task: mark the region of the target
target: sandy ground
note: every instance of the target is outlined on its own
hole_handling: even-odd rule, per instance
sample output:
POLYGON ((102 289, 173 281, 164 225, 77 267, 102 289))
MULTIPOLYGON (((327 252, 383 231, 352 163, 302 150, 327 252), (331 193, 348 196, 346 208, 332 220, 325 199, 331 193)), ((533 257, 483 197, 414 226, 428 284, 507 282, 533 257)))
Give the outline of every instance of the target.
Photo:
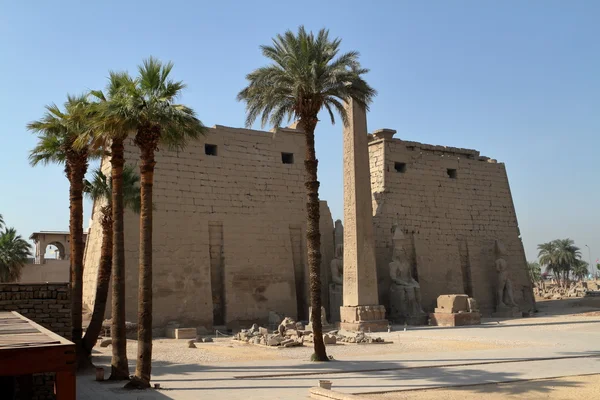
MULTIPOLYGON (((528 340, 506 340, 477 336, 467 337, 454 335, 451 330, 426 330, 413 329, 409 327, 407 331, 373 333, 372 336, 379 336, 392 343, 367 345, 349 344, 329 345, 327 351, 335 359, 356 358, 386 354, 425 353, 478 350, 488 350, 508 348, 516 348, 542 345, 528 335, 528 340)), ((309 360, 313 351, 310 343, 303 347, 287 348, 271 348, 234 341, 229 337, 214 338, 214 343, 196 343, 197 349, 188 349, 187 340, 180 340, 161 338, 153 341, 153 361, 181 364, 215 364, 226 362, 261 360, 309 360)), ((592 299, 538 300, 538 312, 536 317, 514 320, 510 323, 526 325, 521 328, 524 332, 541 331, 565 331, 572 328, 567 324, 554 324, 543 327, 532 323, 532 319, 539 323, 549 317, 554 322, 566 322, 579 320, 588 316, 597 316, 600 308, 600 298, 592 299)), ((111 357, 111 347, 103 348, 96 345, 93 356, 105 359, 111 357)), ((128 359, 135 360, 137 351, 137 341, 128 339, 128 359)))
MULTIPOLYGON (((176 364, 215 364, 226 362, 262 360, 309 360, 313 350, 310 343, 302 347, 288 348, 260 346, 234 341, 229 338, 218 338, 212 343, 196 343, 196 349, 188 348, 187 340, 159 339, 153 341, 153 360, 176 364)), ((408 335, 403 332, 391 333, 371 334, 375 336, 380 336, 392 343, 366 345, 362 344, 346 344, 328 345, 327 350, 329 355, 336 359, 340 359, 396 353, 420 353, 444 351, 486 350, 521 347, 526 347, 532 342, 522 341, 505 341, 499 340, 489 341, 460 338, 462 339, 440 337, 432 338, 421 336, 415 332, 408 331, 408 335)), ((127 340, 128 357, 131 361, 136 358, 137 344, 136 340, 127 340)), ((111 347, 103 348, 98 346, 94 350, 94 357, 111 357, 111 347)))
POLYGON ((361 395, 362 398, 376 400, 402 400, 406 399, 415 400, 478 400, 483 398, 487 400, 514 399, 548 399, 573 400, 598 398, 600 394, 600 375, 592 375, 588 376, 575 376, 563 378, 547 379, 522 382, 481 385, 467 387, 446 389, 400 392, 390 392, 382 394, 361 395))

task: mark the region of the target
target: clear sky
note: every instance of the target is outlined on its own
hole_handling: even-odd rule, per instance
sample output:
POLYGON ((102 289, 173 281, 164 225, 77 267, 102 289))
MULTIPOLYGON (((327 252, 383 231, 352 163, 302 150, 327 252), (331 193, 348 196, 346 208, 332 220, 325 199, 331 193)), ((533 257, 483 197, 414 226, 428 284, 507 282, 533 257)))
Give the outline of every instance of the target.
MULTIPOLYGON (((68 230, 68 185, 60 166, 31 168, 26 158, 36 139, 24 129, 27 122, 41 117, 45 103, 63 103, 66 94, 104 87, 109 69, 134 71, 142 59, 150 55, 175 62, 174 76, 190 85, 181 101, 194 108, 206 125, 243 126, 244 106, 235 100, 237 92, 245 85, 245 74, 266 63, 257 46, 269 43, 272 36, 302 24, 313 31, 326 26, 333 36, 342 37, 343 50, 359 50, 363 65, 371 69, 368 80, 379 91, 368 118, 369 129, 394 128, 401 139, 475 149, 506 164, 527 257, 534 260, 537 243, 567 237, 574 239, 588 261, 587 245, 591 246, 593 262, 600 256, 598 154, 600 140, 600 2, 594 0, 412 1, 220 1, 36 1, 0 1, 0 79, 0 211, 8 224, 16 227, 24 237, 37 230, 68 230)), ((341 124, 332 126, 324 119, 318 127, 317 146, 322 199, 328 200, 335 219, 342 216, 341 124)))

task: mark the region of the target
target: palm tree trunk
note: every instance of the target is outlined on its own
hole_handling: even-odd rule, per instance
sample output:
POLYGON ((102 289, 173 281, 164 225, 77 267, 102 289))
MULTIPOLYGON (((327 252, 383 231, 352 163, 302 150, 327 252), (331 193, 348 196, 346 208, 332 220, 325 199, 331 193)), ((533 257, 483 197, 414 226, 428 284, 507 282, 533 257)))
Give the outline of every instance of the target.
POLYGON ((155 164, 155 151, 157 147, 160 132, 158 128, 148 127, 138 132, 135 140, 141 151, 140 175, 141 197, 140 224, 139 275, 138 302, 138 349, 135 376, 126 387, 141 389, 150 387, 152 351, 152 231, 153 213, 152 204, 153 179, 155 164))
POLYGON ((124 157, 124 145, 122 139, 116 138, 111 143, 111 172, 112 194, 112 217, 113 223, 112 236, 112 259, 113 263, 112 274, 112 307, 111 314, 112 318, 111 325, 112 353, 110 380, 129 380, 129 369, 126 348, 125 289, 125 262, 124 239, 123 175, 124 157))
POLYGON ((316 117, 311 118, 300 118, 305 130, 306 145, 305 152, 305 166, 306 176, 305 185, 307 192, 307 242, 309 277, 311 311, 311 323, 313 328, 314 346, 314 353, 312 359, 315 361, 328 361, 322 333, 321 314, 321 274, 320 269, 321 263, 320 240, 320 233, 319 226, 320 218, 319 197, 318 193, 319 185, 317 178, 318 161, 316 158, 314 133, 317 121, 316 117))
POLYGON ((87 358, 91 357, 91 353, 101 331, 105 313, 112 267, 112 207, 104 206, 102 212, 103 216, 101 221, 102 229, 102 241, 100 261, 97 276, 96 290, 95 297, 94 308, 91 319, 83 339, 83 347, 87 358))
POLYGON ((71 306, 72 340, 76 346, 76 351, 78 358, 78 365, 82 365, 84 360, 84 353, 82 345, 82 321, 83 269, 83 253, 84 249, 83 232, 83 182, 87 167, 87 157, 80 154, 75 154, 70 156, 69 181, 70 179, 70 221, 69 225, 70 235, 70 271, 71 293, 71 306))

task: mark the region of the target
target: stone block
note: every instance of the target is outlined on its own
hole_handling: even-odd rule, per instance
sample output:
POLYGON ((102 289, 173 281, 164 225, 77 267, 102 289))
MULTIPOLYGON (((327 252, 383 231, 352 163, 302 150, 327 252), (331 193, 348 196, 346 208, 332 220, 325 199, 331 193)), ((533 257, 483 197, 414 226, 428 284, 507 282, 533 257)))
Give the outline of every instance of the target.
POLYGON ((437 301, 437 308, 435 309, 435 313, 438 314, 446 313, 447 314, 457 313, 461 311, 464 312, 469 312, 468 295, 464 294, 453 294, 451 295, 442 295, 438 296, 437 301))
POLYGON ((455 313, 451 314, 445 313, 431 313, 429 323, 432 326, 453 327, 458 326, 477 325, 481 324, 481 314, 477 312, 462 312, 460 313, 455 313))
POLYGON ((181 339, 195 339, 197 336, 197 332, 196 328, 167 328, 166 331, 166 335, 168 338, 181 339))
POLYGON ((340 328, 351 331, 355 331, 374 332, 387 330, 388 322, 385 318, 385 307, 381 305, 377 305, 373 306, 344 306, 340 307, 340 313, 341 319, 340 328))

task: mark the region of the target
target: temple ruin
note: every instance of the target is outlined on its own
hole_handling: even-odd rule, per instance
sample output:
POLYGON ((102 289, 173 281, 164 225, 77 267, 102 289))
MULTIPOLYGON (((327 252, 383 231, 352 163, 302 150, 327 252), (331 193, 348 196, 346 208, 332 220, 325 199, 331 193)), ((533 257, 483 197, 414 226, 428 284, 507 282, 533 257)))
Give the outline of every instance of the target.
MULTIPOLYGON (((157 155, 154 189, 154 323, 158 328, 172 321, 191 326, 224 326, 235 328, 266 322, 271 311, 300 320, 307 320, 309 303, 305 235, 304 143, 303 132, 297 125, 268 132, 216 125, 204 137, 191 143, 181 152, 161 150, 157 155)), ((482 156, 475 150, 430 145, 393 138, 395 131, 383 128, 367 136, 370 172, 375 265, 373 278, 375 298, 364 292, 355 306, 363 304, 360 299, 386 308, 386 319, 395 301, 394 293, 419 293, 422 310, 427 313, 434 311, 438 296, 445 294, 464 294, 476 299, 484 316, 495 312, 498 279, 495 246, 497 240, 504 244, 503 265, 511 281, 513 298, 522 312, 533 308, 532 286, 527 276, 526 262, 504 164, 482 156), (411 281, 410 292, 392 281, 390 267, 410 270, 411 281), (394 257, 394 247, 402 251, 402 258, 394 257)), ((323 304, 331 323, 340 318, 339 308, 342 297, 345 303, 355 295, 346 286, 346 265, 342 266, 341 253, 349 250, 341 241, 345 235, 339 222, 334 225, 327 203, 321 201, 322 283, 323 304)), ((125 223, 127 320, 136 321, 138 274, 139 217, 126 210, 125 223)), ((95 221, 91 226, 86 246, 84 276, 84 303, 89 309, 93 306, 95 281, 100 256, 101 226, 95 221)), ((139 158, 139 150, 130 142, 126 146, 126 162, 136 164, 139 158)), ((96 203, 91 217, 96 220, 101 204, 96 203)), ((108 173, 111 164, 105 158, 101 167, 108 173)))

